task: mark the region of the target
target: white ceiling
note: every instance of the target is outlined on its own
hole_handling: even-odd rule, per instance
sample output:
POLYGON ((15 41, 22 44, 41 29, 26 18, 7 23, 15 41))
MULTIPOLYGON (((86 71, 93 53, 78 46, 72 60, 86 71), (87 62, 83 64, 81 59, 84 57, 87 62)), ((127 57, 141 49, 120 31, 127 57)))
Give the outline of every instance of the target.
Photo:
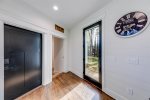
POLYGON ((109 1, 112 1, 110 0, 22 0, 26 3, 32 7, 39 11, 43 14, 44 14, 50 18, 50 20, 52 20, 58 23, 64 27, 69 29, 70 28, 77 24, 78 23, 86 17, 95 12, 106 5, 109 1), (57 5, 59 7, 59 11, 54 11, 53 9, 53 5, 57 5))

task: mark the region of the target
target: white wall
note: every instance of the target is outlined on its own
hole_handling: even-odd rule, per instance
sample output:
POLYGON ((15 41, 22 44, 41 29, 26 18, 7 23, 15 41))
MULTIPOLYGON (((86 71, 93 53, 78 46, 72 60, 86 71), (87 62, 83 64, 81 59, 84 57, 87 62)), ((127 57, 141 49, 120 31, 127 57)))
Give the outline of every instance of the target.
POLYGON ((4 31, 3 26, 4 26, 2 21, 0 21, 0 100, 3 100, 4 98, 4 48, 3 50, 4 46, 4 37, 3 39, 4 35, 4 31))
MULTIPOLYGON (((45 31, 50 32, 52 33, 49 33, 59 37, 64 38, 65 38, 65 35, 60 32, 56 31, 55 30, 55 24, 59 24, 60 23, 56 23, 51 20, 46 16, 44 15, 40 12, 31 7, 24 2, 20 0, 0 0, 0 12, 1 16, 0 17, 3 21, 6 17, 3 15, 8 15, 6 16, 14 18, 23 22, 25 22, 31 25, 33 25, 37 27, 39 27, 45 31)), ((65 34, 67 32, 66 28, 65 30, 65 34)), ((12 19, 11 20, 8 19, 11 23, 12 19)), ((27 25, 26 27, 28 27, 27 25)))
POLYGON ((43 37, 43 56, 42 63, 43 61, 42 72, 42 84, 45 85, 50 84, 48 83, 52 82, 52 35, 50 34, 44 34, 43 37))
POLYGON ((83 32, 83 28, 101 19, 102 19, 103 29, 103 34, 102 32, 103 38, 103 91, 104 91, 113 97, 118 100, 149 100, 150 96, 150 60, 149 62, 150 56, 150 45, 149 40, 150 42, 150 36, 149 32, 150 30, 150 26, 146 27, 148 28, 140 34, 134 37, 130 38, 122 38, 116 35, 115 31, 114 30, 114 26, 118 19, 124 15, 125 14, 134 11, 141 11, 145 12, 149 17, 150 15, 150 1, 148 0, 114 0, 104 8, 95 13, 84 20, 71 30, 69 37, 69 48, 68 46, 69 52, 69 69, 76 74, 81 77, 83 76, 83 46, 82 45, 83 41, 83 35, 82 37, 83 32), (133 88, 133 95, 130 95, 128 91, 131 89, 132 90, 133 88))
POLYGON ((64 66, 64 40, 60 38, 54 37, 53 38, 53 64, 54 72, 59 72, 60 73, 65 71, 64 66))
MULTIPOLYGON (((4 26, 3 28, 4 23, 8 24, 22 28, 30 30, 37 32, 42 33, 43 41, 43 48, 42 52, 43 56, 42 69, 42 84, 45 85, 51 82, 52 80, 52 35, 62 38, 66 40, 66 34, 69 32, 67 31, 66 30, 64 34, 57 31, 55 31, 54 26, 55 23, 51 21, 50 20, 50 19, 43 15, 39 12, 27 5, 23 2, 19 0, 0 0, 0 100, 3 100, 4 98, 4 40, 3 42, 4 36, 4 31, 3 33, 4 28, 4 26)), ((67 62, 66 59, 65 62, 67 62)), ((66 66, 68 65, 66 64, 65 64, 66 66)), ((64 52, 66 52, 65 50, 64 52)))

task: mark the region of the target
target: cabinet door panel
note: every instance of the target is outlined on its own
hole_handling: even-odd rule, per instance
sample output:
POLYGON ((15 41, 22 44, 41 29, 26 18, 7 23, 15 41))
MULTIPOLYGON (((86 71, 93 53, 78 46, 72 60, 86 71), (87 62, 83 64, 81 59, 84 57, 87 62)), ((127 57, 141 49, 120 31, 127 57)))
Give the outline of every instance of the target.
POLYGON ((40 85, 41 85, 42 81, 42 57, 41 51, 42 53, 42 38, 41 34, 26 30, 20 28, 12 27, 14 26, 5 25, 4 31, 5 33, 4 39, 5 37, 4 43, 5 41, 4 45, 5 53, 4 52, 5 58, 5 89, 4 87, 5 93, 5 100, 11 100, 18 97, 19 96, 32 89, 40 85))
POLYGON ((12 36, 11 31, 10 33, 11 29, 9 27, 5 26, 5 32, 4 36, 5 34, 4 43, 5 47, 3 48, 5 49, 4 56, 4 79, 5 83, 4 86, 5 100, 12 100, 14 99, 23 93, 24 89, 24 66, 25 68, 24 64, 25 58, 24 60, 25 56, 24 51, 20 50, 18 45, 14 45, 19 41, 13 40, 15 39, 14 37, 18 34, 13 34, 14 36, 12 36))
POLYGON ((40 85, 42 83, 41 79, 42 81, 42 69, 41 65, 42 67, 41 63, 42 65, 41 60, 41 36, 40 34, 36 34, 32 35, 30 34, 29 33, 30 37, 26 36, 28 37, 24 36, 24 38, 26 38, 29 42, 30 40, 30 45, 26 44, 24 45, 28 47, 24 47, 29 49, 26 50, 26 54, 25 65, 26 63, 25 72, 25 85, 26 91, 28 91, 40 85))

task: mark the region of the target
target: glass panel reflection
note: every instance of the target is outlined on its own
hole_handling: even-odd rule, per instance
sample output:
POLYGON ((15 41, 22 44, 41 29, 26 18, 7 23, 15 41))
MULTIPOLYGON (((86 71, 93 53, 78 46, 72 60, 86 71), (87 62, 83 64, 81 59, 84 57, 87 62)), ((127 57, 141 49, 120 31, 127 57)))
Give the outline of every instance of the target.
POLYGON ((85 31, 85 75, 86 75, 91 78, 99 82, 100 81, 99 72, 99 32, 100 28, 99 30, 99 25, 96 26, 91 28, 85 31))

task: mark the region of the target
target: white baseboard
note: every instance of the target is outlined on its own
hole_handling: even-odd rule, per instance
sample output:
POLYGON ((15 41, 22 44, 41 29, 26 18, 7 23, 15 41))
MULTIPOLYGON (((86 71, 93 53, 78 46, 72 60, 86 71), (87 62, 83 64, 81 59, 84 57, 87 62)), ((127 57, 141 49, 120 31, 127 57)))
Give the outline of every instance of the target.
POLYGON ((115 92, 107 88, 103 88, 103 90, 104 92, 112 97, 116 100, 129 100, 123 96, 122 96, 115 92))

